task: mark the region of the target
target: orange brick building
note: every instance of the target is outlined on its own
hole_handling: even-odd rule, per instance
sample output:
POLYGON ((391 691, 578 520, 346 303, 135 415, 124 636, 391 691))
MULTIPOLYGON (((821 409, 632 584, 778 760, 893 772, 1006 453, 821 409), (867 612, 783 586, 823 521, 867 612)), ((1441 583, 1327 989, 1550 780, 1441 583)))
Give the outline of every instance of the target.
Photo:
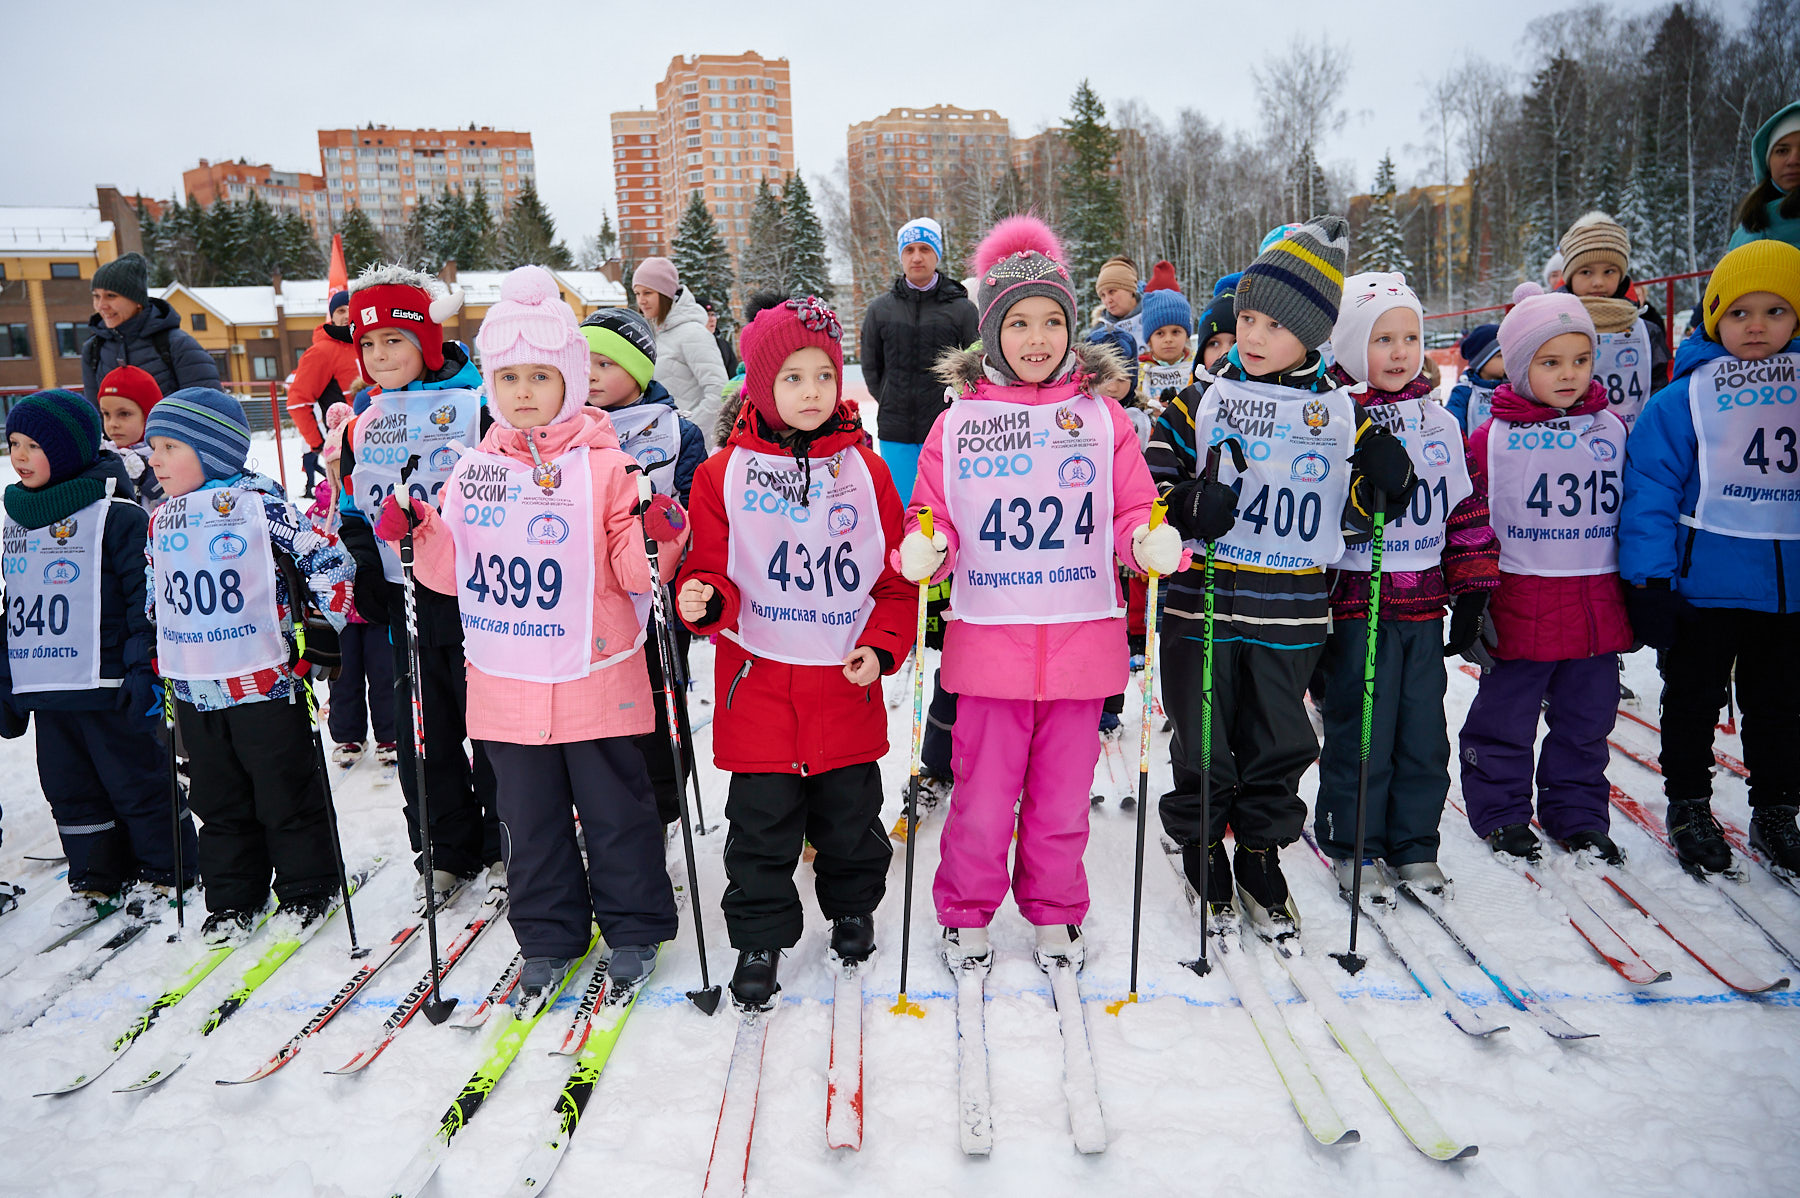
POLYGON ((201 158, 197 166, 183 172, 183 196, 192 195, 202 208, 209 208, 217 201, 243 202, 254 191, 278 214, 297 213, 306 219, 315 236, 326 234, 330 230, 325 179, 320 175, 276 170, 267 164, 251 164, 244 160, 214 163, 201 158))
POLYGON ((645 109, 612 113, 610 117, 612 138, 619 258, 632 264, 653 256, 666 256, 677 213, 665 205, 660 154, 660 113, 645 109))
POLYGON ((466 129, 400 129, 374 124, 360 128, 317 131, 330 219, 335 226, 351 207, 361 207, 384 233, 401 232, 418 198, 436 196, 447 186, 469 192, 479 180, 497 217, 507 212, 524 183, 536 179, 531 134, 472 125, 466 129))

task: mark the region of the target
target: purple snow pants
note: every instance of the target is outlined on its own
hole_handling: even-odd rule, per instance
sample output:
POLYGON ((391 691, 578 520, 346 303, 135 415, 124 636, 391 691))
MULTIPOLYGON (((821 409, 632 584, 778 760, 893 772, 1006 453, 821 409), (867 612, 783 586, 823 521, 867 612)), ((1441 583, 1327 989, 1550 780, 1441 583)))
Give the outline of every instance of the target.
POLYGON ((1537 814, 1546 834, 1560 841, 1582 831, 1606 831, 1609 826, 1609 793, 1605 770, 1610 755, 1606 739, 1616 722, 1619 693, 1618 655, 1607 655, 1554 662, 1502 660, 1483 677, 1460 734, 1461 783, 1471 827, 1481 837, 1512 823, 1529 823, 1532 817, 1533 753, 1541 714, 1548 728, 1536 766, 1537 814))

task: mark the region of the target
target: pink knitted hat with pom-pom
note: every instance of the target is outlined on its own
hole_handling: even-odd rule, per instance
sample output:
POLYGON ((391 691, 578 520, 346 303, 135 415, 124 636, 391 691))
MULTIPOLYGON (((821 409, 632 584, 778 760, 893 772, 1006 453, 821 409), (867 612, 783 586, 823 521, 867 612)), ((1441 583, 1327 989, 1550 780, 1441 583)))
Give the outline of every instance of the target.
POLYGON ((1030 215, 1018 215, 1001 220, 982 240, 974 253, 980 333, 987 364, 1010 378, 1017 378, 1000 351, 1000 329, 1007 311, 1021 300, 1035 295, 1050 298, 1060 306, 1073 342, 1075 319, 1075 297, 1069 275, 1062 262, 1062 246, 1044 222, 1030 215))
POLYGON ((544 364, 558 369, 564 384, 563 406, 551 424, 572 418, 586 402, 589 373, 589 345, 579 330, 579 319, 562 298, 554 277, 542 267, 527 265, 514 270, 502 281, 500 301, 487 311, 476 337, 491 416, 503 427, 512 428, 493 400, 495 373, 505 367, 524 364, 544 364))

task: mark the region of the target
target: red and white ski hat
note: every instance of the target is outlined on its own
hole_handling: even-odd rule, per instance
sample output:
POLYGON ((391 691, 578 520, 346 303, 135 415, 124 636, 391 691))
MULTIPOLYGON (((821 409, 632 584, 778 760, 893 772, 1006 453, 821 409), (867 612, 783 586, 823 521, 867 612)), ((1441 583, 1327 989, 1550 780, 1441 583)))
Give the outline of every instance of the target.
POLYGON ((369 267, 350 286, 350 325, 353 339, 357 344, 364 333, 377 328, 392 328, 408 333, 420 348, 427 370, 439 370, 444 364, 442 322, 462 308, 462 292, 448 293, 441 282, 432 276, 394 263, 369 267))

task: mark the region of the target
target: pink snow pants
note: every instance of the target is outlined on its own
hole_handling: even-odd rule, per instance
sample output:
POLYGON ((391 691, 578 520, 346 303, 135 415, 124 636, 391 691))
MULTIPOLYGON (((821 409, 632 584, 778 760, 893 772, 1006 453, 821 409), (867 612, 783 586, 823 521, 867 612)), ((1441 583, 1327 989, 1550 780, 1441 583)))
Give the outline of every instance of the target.
POLYGON ((1089 833, 1090 785, 1101 748, 1097 728, 1104 698, 1037 701, 960 695, 953 734, 954 791, 941 841, 941 859, 932 890, 940 924, 952 927, 982 927, 989 924, 1010 886, 1021 912, 1032 925, 1081 924, 1090 905, 1083 856, 1089 833), (1017 839, 1013 872, 1009 879, 1008 858, 1016 823, 1017 839))

